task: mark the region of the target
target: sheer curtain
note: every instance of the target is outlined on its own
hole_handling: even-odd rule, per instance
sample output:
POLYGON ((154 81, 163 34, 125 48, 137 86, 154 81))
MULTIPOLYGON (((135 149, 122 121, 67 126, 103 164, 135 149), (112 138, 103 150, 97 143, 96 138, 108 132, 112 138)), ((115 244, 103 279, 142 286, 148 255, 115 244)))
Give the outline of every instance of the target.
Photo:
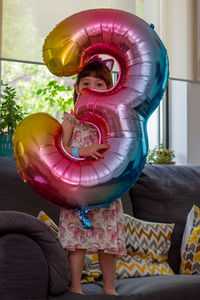
MULTIPOLYGON (((147 21, 149 24, 153 23, 156 31, 162 40, 162 28, 161 24, 162 12, 162 6, 163 0, 94 0, 80 0, 78 1, 60 0, 0 0, 0 6, 1 10, 0 21, 2 23, 0 35, 0 60, 22 61, 23 62, 43 64, 42 52, 42 48, 45 38, 54 27, 61 21, 72 14, 83 10, 101 8, 112 8, 127 11, 133 13, 147 21)), ((152 149, 159 142, 160 136, 160 125, 159 110, 156 110, 150 118, 148 122, 148 131, 150 148, 152 149)))
POLYGON ((81 0, 77 1, 61 0, 0 0, 2 5, 2 36, 1 57, 14 60, 18 60, 43 63, 42 54, 42 46, 45 38, 48 34, 59 22, 72 14, 83 10, 99 8, 112 8, 124 10, 135 14, 141 17, 150 23, 154 23, 155 29, 159 35, 160 31, 159 0, 108 0, 81 0))

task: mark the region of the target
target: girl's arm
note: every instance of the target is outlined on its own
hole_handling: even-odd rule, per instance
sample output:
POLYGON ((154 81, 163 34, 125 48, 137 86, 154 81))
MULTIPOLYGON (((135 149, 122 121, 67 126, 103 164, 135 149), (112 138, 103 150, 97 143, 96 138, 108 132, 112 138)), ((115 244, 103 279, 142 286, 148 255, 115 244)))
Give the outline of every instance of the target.
POLYGON ((71 138, 72 138, 73 130, 74 128, 71 122, 71 121, 66 118, 66 120, 65 118, 62 124, 63 130, 63 145, 65 149, 68 153, 72 155, 72 149, 74 148, 69 146, 71 138))
MULTIPOLYGON (((100 150, 104 150, 109 148, 109 145, 105 144, 93 144, 93 145, 79 148, 79 156, 82 157, 89 157, 93 158, 97 160, 100 158, 103 158, 103 155, 98 151, 100 150)), ((63 129, 63 145, 65 149, 68 153, 72 155, 72 153, 73 147, 69 146, 73 131, 74 128, 71 122, 67 118, 63 121, 62 125, 63 129)))
POLYGON ((89 157, 93 158, 97 160, 100 158, 104 158, 104 156, 98 151, 103 150, 110 148, 109 147, 109 145, 105 144, 92 144, 94 145, 84 147, 80 147, 79 150, 79 156, 82 157, 89 157))

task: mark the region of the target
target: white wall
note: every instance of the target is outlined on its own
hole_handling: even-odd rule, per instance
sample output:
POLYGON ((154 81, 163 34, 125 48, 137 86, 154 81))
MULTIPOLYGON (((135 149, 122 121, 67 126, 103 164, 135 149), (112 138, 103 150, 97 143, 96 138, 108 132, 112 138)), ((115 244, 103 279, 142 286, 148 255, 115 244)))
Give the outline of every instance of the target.
POLYGON ((165 21, 165 28, 166 48, 167 46, 170 62, 170 77, 188 80, 189 81, 170 80, 170 90, 169 94, 170 102, 170 146, 175 152, 177 164, 200 165, 200 82, 196 82, 200 79, 200 0, 168 0, 164 2, 168 17, 165 21))
POLYGON ((187 136, 188 152, 188 164, 193 165, 200 165, 200 83, 188 83, 187 86, 187 116, 188 122, 187 120, 188 128, 187 136))
POLYGON ((187 80, 197 80, 197 1, 200 1, 200 0, 163 0, 163 10, 164 12, 162 20, 163 31, 162 36, 163 36, 163 40, 168 51, 170 66, 170 77, 175 78, 187 80))
POLYGON ((183 165, 200 165, 200 83, 182 81, 174 80, 170 80, 170 90, 169 94, 170 100, 170 147, 175 151, 176 159, 176 164, 183 165))
POLYGON ((176 160, 176 164, 183 164, 183 165, 187 164, 187 83, 183 81, 179 81, 171 80, 170 83, 170 89, 169 93, 170 103, 170 108, 169 106, 170 111, 169 115, 170 115, 169 123, 170 137, 170 148, 175 151, 176 160))

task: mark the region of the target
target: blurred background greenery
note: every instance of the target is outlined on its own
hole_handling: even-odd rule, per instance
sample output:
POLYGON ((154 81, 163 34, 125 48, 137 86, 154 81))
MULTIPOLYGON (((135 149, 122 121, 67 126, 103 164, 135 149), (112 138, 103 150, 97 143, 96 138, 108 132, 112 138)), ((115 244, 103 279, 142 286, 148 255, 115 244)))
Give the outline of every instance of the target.
POLYGON ((11 62, 3 61, 2 76, 3 81, 11 86, 16 89, 16 93, 17 103, 22 107, 24 111, 28 114, 39 112, 45 112, 49 113, 60 121, 64 110, 70 112, 73 107, 73 82, 76 77, 70 78, 58 78, 54 76, 48 71, 47 67, 43 65, 22 63, 15 62, 11 62))

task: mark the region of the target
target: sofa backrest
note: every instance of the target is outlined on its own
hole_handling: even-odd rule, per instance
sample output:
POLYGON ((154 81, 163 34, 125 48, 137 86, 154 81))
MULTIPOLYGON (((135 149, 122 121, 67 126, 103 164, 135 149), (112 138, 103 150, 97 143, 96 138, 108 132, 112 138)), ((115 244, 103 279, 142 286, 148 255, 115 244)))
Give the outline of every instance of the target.
POLYGON ((194 204, 200 206, 200 166, 187 166, 165 165, 146 165, 141 174, 138 180, 129 192, 133 207, 133 215, 137 218, 148 221, 154 222, 175 223, 171 246, 169 253, 169 263, 175 273, 178 273, 180 265, 180 248, 186 221, 187 215, 194 204))
POLYGON ((30 214, 36 217, 41 210, 42 210, 48 214, 57 224, 58 222, 60 209, 56 206, 38 196, 26 183, 24 183, 20 175, 17 170, 15 163, 14 158, 10 157, 0 157, 0 211, 18 211, 30 214))
MULTIPOLYGON (((25 183, 23 181, 20 175, 17 170, 14 158, 10 157, 0 157, 0 211, 18 211, 30 214, 36 217, 41 210, 45 212, 57 225, 59 221, 60 208, 54 205, 48 201, 40 197, 25 183)), ((127 192, 123 198, 124 212, 128 214, 132 214, 132 207, 129 194, 127 192)))

